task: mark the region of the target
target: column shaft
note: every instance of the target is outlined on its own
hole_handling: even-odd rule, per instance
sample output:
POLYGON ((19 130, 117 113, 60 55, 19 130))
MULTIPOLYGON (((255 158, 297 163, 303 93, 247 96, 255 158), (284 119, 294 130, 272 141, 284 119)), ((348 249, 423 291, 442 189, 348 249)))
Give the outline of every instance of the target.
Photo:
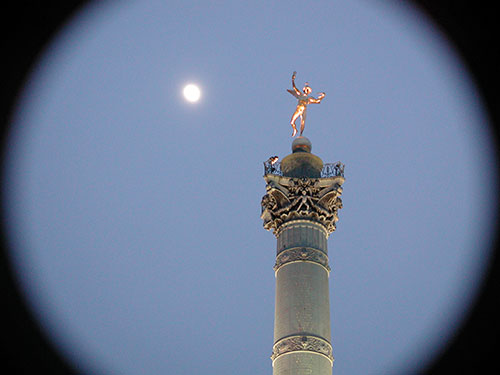
POLYGON ((273 362, 273 375, 332 375, 332 359, 330 337, 330 314, 328 276, 329 271, 327 253, 326 231, 322 225, 311 221, 297 220, 290 222, 283 226, 277 236, 276 289, 273 362))

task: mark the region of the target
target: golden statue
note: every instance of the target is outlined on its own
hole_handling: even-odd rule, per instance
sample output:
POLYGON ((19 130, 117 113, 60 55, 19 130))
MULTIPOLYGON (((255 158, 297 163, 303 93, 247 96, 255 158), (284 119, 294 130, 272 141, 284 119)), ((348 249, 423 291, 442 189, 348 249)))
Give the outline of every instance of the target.
POLYGON ((325 96, 324 92, 319 93, 318 98, 315 98, 309 95, 312 91, 311 87, 310 87, 306 81, 302 92, 297 88, 295 84, 296 73, 294 70, 292 77, 292 84, 293 90, 287 89, 288 92, 298 99, 298 103, 295 111, 291 119, 291 125, 293 129, 292 138, 297 134, 297 129, 295 123, 296 120, 300 115, 301 121, 300 135, 301 137, 304 130, 306 117, 306 113, 307 105, 313 103, 319 104, 325 96))

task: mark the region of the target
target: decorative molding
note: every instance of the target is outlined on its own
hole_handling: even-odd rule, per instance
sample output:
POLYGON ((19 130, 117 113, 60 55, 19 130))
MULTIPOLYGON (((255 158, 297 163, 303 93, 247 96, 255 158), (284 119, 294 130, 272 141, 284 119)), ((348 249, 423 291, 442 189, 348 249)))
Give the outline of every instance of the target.
POLYGON ((299 335, 287 337, 276 342, 273 347, 271 358, 273 362, 280 356, 286 354, 296 352, 310 352, 321 355, 329 359, 332 365, 333 365, 334 358, 332 352, 333 352, 331 344, 327 341, 318 337, 306 335, 299 335))
POLYGON ((279 253, 276 258, 276 262, 273 268, 276 273, 279 268, 286 264, 300 261, 316 263, 320 265, 325 268, 328 273, 331 269, 329 266, 328 261, 328 257, 325 253, 320 250, 308 247, 297 247, 293 248, 287 249, 279 253))
POLYGON ((309 220, 310 219, 295 219, 292 221, 288 221, 281 224, 274 234, 275 234, 277 238, 287 227, 292 227, 290 226, 297 227, 307 227, 321 230, 324 235, 326 239, 328 239, 329 233, 326 229, 321 223, 309 220))
POLYGON ((267 193, 263 197, 261 202, 262 210, 261 217, 264 221, 263 225, 265 229, 272 230, 276 236, 282 224, 295 220, 308 220, 322 224, 325 228, 328 235, 335 231, 338 218, 338 210, 342 208, 342 201, 340 197, 342 190, 343 177, 321 178, 300 178, 282 177, 274 175, 266 175, 265 178, 267 183, 266 188, 267 193))

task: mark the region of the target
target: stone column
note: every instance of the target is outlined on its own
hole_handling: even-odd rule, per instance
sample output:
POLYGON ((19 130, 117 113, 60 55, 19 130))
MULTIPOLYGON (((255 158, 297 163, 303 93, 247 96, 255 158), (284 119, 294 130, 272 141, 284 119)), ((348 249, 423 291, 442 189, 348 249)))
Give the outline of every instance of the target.
POLYGON ((327 246, 327 237, 334 231, 338 217, 338 211, 342 206, 341 198, 343 179, 343 166, 339 163, 325 171, 324 165, 320 158, 311 153, 311 144, 307 138, 299 137, 292 144, 292 154, 284 158, 279 168, 267 166, 265 176, 267 193, 262 200, 262 217, 265 229, 273 231, 277 238, 277 256, 274 268, 276 276, 276 295, 274 337, 274 344, 271 358, 273 362, 273 375, 331 375, 333 363, 331 337, 328 276, 330 271, 327 246))

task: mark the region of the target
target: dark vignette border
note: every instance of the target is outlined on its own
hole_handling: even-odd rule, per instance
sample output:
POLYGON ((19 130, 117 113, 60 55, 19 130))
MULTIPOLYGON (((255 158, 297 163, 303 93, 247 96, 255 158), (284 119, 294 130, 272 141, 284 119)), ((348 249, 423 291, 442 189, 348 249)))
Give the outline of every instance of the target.
MULTIPOLYGON (((500 175, 499 131, 500 95, 499 91, 500 77, 500 24, 498 14, 494 12, 492 3, 484 1, 475 2, 459 0, 415 0, 414 3, 429 16, 452 43, 468 69, 478 89, 489 116, 491 130, 494 137, 496 166, 496 176, 492 176, 492 184, 500 175)), ((496 201, 491 203, 497 207, 494 226, 495 230, 491 245, 494 251, 476 302, 466 318, 465 322, 457 331, 443 353, 425 369, 424 374, 445 374, 453 372, 457 374, 491 374, 500 372, 500 362, 498 358, 500 350, 500 265, 499 248, 500 244, 499 229, 499 196, 497 191, 496 201)))
MULTIPOLYGON (((471 73, 480 92, 488 112, 496 144, 497 176, 499 176, 499 146, 500 76, 500 25, 497 14, 489 2, 469 2, 458 0, 416 0, 411 1, 432 19, 453 44, 471 73)), ((0 176, 3 176, 4 148, 10 119, 19 94, 28 75, 45 48, 58 31, 89 1, 75 0, 58 1, 51 0, 42 2, 28 1, 10 2, 10 9, 1 11, 1 60, 2 86, 0 142, 2 149, 0 160, 0 176)), ((2 348, 0 367, 10 374, 30 374, 47 372, 54 375, 63 374, 67 375, 78 374, 78 369, 66 362, 49 342, 24 304, 22 297, 16 286, 6 252, 7 239, 2 219, 0 225, 0 277, 2 310, 0 343, 2 348)), ((424 374, 465 373, 495 373, 500 367, 497 357, 500 353, 500 297, 500 271, 498 225, 498 216, 496 222, 496 236, 492 245, 495 251, 479 296, 473 309, 467 317, 465 323, 455 334, 453 340, 449 342, 443 354, 420 373, 424 374)), ((4 191, 0 189, 0 203, 4 191)), ((498 206, 498 200, 491 203, 498 206)), ((407 370, 399 373, 408 374, 407 370)))

